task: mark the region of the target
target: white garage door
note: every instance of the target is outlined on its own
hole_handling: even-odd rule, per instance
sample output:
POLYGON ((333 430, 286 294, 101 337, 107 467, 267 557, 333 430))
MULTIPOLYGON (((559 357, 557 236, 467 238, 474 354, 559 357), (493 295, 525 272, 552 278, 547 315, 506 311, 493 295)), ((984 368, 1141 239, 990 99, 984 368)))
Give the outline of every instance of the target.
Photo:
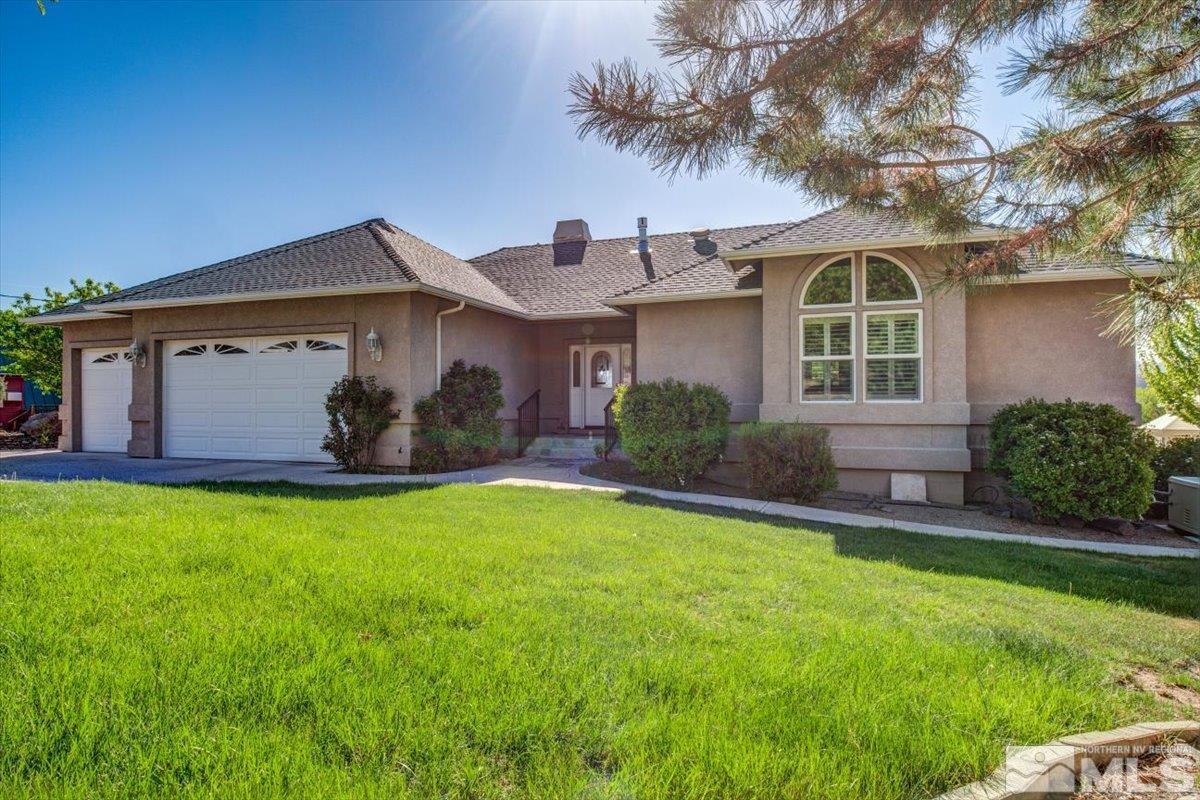
POLYGON ((319 448, 328 426, 323 403, 330 387, 348 371, 346 334, 308 334, 268 337, 167 341, 164 353, 163 408, 163 450, 166 457, 253 459, 327 462, 333 460, 319 448))
POLYGON ((131 358, 124 348, 83 349, 81 356, 81 373, 82 447, 83 451, 108 452, 126 452, 131 429, 128 416, 132 390, 131 358))

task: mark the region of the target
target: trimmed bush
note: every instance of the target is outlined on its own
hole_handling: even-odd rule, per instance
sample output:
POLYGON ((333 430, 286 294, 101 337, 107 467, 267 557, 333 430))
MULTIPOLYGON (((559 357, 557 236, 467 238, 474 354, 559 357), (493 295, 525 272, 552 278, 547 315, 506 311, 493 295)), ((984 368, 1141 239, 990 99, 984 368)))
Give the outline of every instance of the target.
POLYGON ((668 379, 660 382, 647 382, 617 387, 613 408, 615 423, 619 433, 621 446, 636 470, 652 482, 666 488, 685 488, 721 457, 729 434, 730 402, 722 392, 710 385, 686 383, 668 379))
POLYGON ((1200 438, 1194 437, 1176 439, 1155 449, 1151 462, 1151 467, 1154 474, 1154 488, 1160 491, 1168 491, 1168 479, 1172 476, 1200 476, 1200 438))
POLYGON ((393 390, 379 385, 375 377, 345 376, 332 387, 325 400, 325 407, 329 420, 329 432, 323 439, 321 449, 331 454, 337 463, 350 472, 365 472, 373 463, 376 444, 379 436, 399 414, 391 408, 395 396, 393 390))
POLYGON ((1009 482, 1010 493, 1028 500, 1038 516, 1055 519, 1068 514, 1089 521, 1102 517, 1139 518, 1152 501, 1153 474, 1149 465, 1155 448, 1152 438, 1132 425, 1130 418, 1111 405, 1070 401, 1051 403, 1033 398, 1002 408, 991 420, 989 469, 1009 482))
POLYGON ((792 498, 801 503, 810 503, 818 499, 822 493, 836 489, 838 483, 834 461, 828 442, 828 431, 816 425, 805 423, 760 422, 743 425, 739 432, 744 448, 750 487, 762 499, 792 498))
POLYGON ((421 426, 423 444, 413 447, 411 471, 425 473, 461 470, 490 464, 497 460, 503 426, 496 413, 504 406, 501 377, 494 368, 483 365, 467 366, 464 360, 458 358, 442 376, 441 388, 415 403, 414 409, 421 426))

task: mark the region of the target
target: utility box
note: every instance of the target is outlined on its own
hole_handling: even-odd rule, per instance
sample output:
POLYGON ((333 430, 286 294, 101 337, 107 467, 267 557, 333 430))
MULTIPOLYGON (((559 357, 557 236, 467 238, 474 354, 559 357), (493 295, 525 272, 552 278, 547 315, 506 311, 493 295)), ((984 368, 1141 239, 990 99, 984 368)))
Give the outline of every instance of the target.
POLYGON ((1168 481, 1169 492, 1168 507, 1168 521, 1171 526, 1181 531, 1195 535, 1200 535, 1200 477, 1171 476, 1168 481))

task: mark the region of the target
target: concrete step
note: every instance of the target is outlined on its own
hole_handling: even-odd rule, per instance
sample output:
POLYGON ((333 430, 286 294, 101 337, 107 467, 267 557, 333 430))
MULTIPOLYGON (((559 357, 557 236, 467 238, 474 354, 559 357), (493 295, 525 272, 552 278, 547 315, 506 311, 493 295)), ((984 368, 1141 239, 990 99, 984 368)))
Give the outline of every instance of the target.
POLYGON ((541 436, 534 440, 525 451, 525 455, 550 459, 578 460, 595 458, 595 446, 603 441, 603 435, 590 437, 541 436))

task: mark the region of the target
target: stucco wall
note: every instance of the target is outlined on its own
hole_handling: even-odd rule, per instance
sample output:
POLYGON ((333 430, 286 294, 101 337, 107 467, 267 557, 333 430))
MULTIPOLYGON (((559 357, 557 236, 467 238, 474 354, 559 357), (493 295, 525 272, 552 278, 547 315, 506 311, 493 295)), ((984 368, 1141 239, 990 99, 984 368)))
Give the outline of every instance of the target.
POLYGON ((1116 338, 1101 335, 1109 319, 1098 306, 1127 287, 1124 280, 1104 280, 1006 285, 985 289, 967 296, 967 397, 970 407, 969 441, 976 474, 971 475, 971 487, 989 481, 979 470, 986 464, 988 421, 1001 406, 1034 396, 1053 401, 1069 399, 1112 404, 1137 420, 1141 417, 1134 394, 1136 371, 1134 348, 1116 338))
POLYGON ((643 304, 637 307, 637 359, 639 380, 659 380, 667 378, 713 384, 726 393, 732 403, 732 420, 737 421, 757 420, 763 385, 763 334, 761 297, 721 300, 643 304))
POLYGON ((1134 394, 1135 362, 1133 346, 1102 335, 1109 319, 1097 306, 1126 287, 1124 280, 1063 282, 1000 286, 967 296, 967 397, 971 406, 972 422, 985 422, 1000 406, 1034 396, 1052 400, 1072 399, 1113 404, 1136 419, 1139 413, 1134 394))
MULTIPOLYGON (((498 415, 502 418, 506 435, 514 434, 518 407, 537 387, 538 365, 538 343, 535 324, 487 311, 466 306, 462 311, 443 316, 443 371, 449 368, 455 359, 464 359, 468 365, 477 364, 491 366, 500 373, 505 404, 498 415)), ((413 388, 418 397, 432 392, 436 385, 436 371, 434 367, 433 333, 423 330, 414 345, 413 366, 413 388), (423 347, 426 354, 423 364, 418 356, 423 347)), ((458 304, 424 295, 414 297, 414 324, 422 328, 435 325, 436 311, 453 308, 458 304)))
MULTIPOLYGON (((765 260, 763 269, 762 326, 762 404, 758 415, 764 420, 807 421, 827 427, 844 489, 887 494, 887 476, 893 471, 925 473, 931 499, 953 502, 962 501, 962 478, 971 467, 966 435, 970 412, 966 395, 966 303, 962 292, 932 292, 930 286, 945 264, 945 251, 908 248, 877 251, 902 263, 916 276, 923 296, 919 303, 868 307, 863 304, 862 253, 855 253, 856 371, 856 399, 852 402, 800 402, 800 335, 801 293, 810 276, 843 252, 765 260), (922 311, 922 394, 919 402, 871 402, 864 399, 862 357, 865 346, 861 310, 902 311, 914 309, 922 311)), ((840 313, 847 307, 826 307, 808 313, 840 313)))

